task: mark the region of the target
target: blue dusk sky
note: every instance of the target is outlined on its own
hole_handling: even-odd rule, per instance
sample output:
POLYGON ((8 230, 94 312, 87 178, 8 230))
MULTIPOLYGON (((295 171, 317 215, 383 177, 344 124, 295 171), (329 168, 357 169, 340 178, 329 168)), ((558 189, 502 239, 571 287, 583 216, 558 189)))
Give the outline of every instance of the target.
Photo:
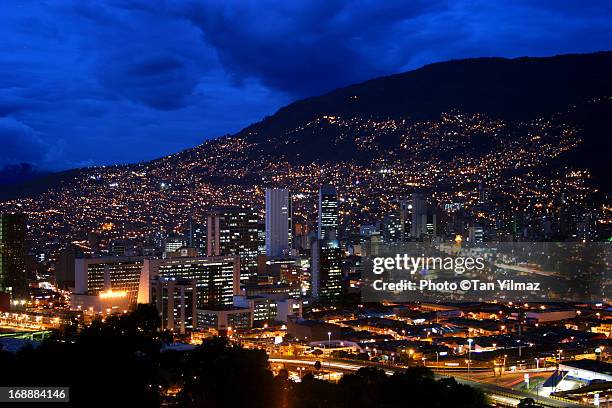
POLYGON ((331 1, 178 1, 130 0, 86 1, 0 0, 0 167, 20 163, 30 163, 41 169, 55 170, 92 165, 135 162, 155 158, 199 144, 206 139, 238 131, 292 101, 379 76, 403 72, 433 62, 477 56, 539 56, 612 50, 612 1, 499 1, 491 0, 331 1))

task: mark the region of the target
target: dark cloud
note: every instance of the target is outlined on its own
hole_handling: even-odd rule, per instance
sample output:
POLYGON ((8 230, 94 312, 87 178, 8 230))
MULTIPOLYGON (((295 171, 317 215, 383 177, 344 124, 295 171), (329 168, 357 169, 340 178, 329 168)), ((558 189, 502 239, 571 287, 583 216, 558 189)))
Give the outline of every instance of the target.
POLYGON ((29 163, 42 161, 46 152, 46 146, 42 139, 38 137, 33 129, 22 123, 12 118, 0 118, 0 168, 24 162, 29 163))
POLYGON ((62 168, 89 163, 116 163, 149 159, 198 144, 204 139, 236 131, 297 98, 321 93, 355 82, 412 69, 431 62, 461 57, 543 55, 612 49, 612 31, 608 28, 612 10, 610 2, 544 1, 521 0, 514 2, 485 0, 343 1, 336 0, 280 1, 215 1, 111 0, 96 2, 69 0, 65 2, 8 2, 0 15, 0 122, 7 148, 0 152, 0 165, 29 161, 43 167, 62 168))
POLYGON ((119 64, 113 61, 109 61, 100 67, 98 76, 104 86, 123 96, 136 102, 141 102, 150 107, 162 110, 170 110, 180 108, 186 105, 198 82, 199 78, 198 71, 194 68, 173 57, 150 57, 144 60, 119 64))

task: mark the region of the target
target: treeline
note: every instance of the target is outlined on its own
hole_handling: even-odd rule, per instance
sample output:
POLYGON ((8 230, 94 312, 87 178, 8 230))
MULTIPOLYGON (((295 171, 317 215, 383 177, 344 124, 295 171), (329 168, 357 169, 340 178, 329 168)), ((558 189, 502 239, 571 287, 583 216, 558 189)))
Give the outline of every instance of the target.
POLYGON ((171 351, 162 352, 162 345, 169 339, 157 330, 159 323, 156 309, 141 305, 137 310, 126 315, 108 317, 104 322, 98 321, 78 333, 66 333, 46 341, 36 348, 26 348, 15 354, 0 350, 0 385, 5 386, 70 386, 70 406, 83 407, 103 405, 121 407, 231 407, 260 408, 409 407, 455 407, 478 408, 487 406, 484 395, 473 388, 459 384, 453 379, 435 380, 431 371, 423 368, 413 368, 389 377, 381 370, 374 368, 363 368, 354 374, 346 375, 336 384, 317 379, 311 374, 306 374, 298 384, 289 379, 284 369, 275 377, 270 369, 265 351, 245 349, 223 338, 213 338, 189 352, 171 351))

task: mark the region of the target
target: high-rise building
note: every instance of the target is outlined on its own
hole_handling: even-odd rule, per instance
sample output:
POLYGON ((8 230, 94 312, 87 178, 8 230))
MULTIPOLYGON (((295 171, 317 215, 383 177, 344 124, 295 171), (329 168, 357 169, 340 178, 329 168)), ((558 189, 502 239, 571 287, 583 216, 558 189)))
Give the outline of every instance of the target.
POLYGON ((207 227, 207 256, 233 255, 239 257, 240 265, 240 278, 242 282, 256 277, 257 269, 258 241, 258 215, 257 211, 237 208, 224 208, 215 210, 208 216, 207 227))
POLYGON ((403 197, 398 200, 399 211, 400 231, 400 239, 402 242, 406 241, 410 232, 411 218, 410 220, 412 209, 412 204, 407 198, 403 197))
POLYGON ((55 275, 56 285, 61 288, 65 288, 74 287, 75 283, 75 269, 76 249, 68 248, 63 250, 58 254, 58 258, 55 264, 55 275))
POLYGON ((162 330, 168 330, 184 334, 187 330, 191 330, 196 326, 197 314, 195 290, 196 292, 196 282, 192 280, 160 277, 156 277, 151 280, 151 292, 150 299, 152 304, 156 306, 160 316, 162 330))
POLYGON ((83 307, 96 307, 102 303, 94 300, 95 296, 104 299, 114 299, 125 298, 128 307, 133 307, 138 303, 148 303, 149 287, 148 277, 142 276, 144 257, 103 257, 101 258, 76 258, 74 272, 75 287, 74 294, 80 295, 78 303, 83 307))
POLYGON ((318 215, 318 240, 332 239, 336 239, 338 227, 338 196, 335 188, 330 185, 321 185, 319 192, 318 215))
POLYGON ((381 233, 384 241, 388 243, 401 241, 403 236, 401 215, 396 211, 386 214, 383 218, 381 233))
POLYGON ((175 234, 168 236, 165 241, 164 247, 164 251, 167 252, 175 252, 179 249, 187 245, 187 241, 184 236, 175 234))
POLYGON ((423 194, 417 193, 412 194, 412 212, 411 235, 414 238, 419 239, 427 233, 427 221, 428 205, 423 194))
POLYGON ((27 296, 27 285, 25 259, 25 235, 26 227, 25 216, 21 214, 5 214, 0 216, 0 293, 8 294, 12 300, 24 300, 27 296))
POLYGON ((312 280, 311 287, 313 297, 325 303, 333 303, 339 300, 341 293, 341 249, 338 240, 318 240, 313 242, 312 246, 311 277, 312 280))
POLYGON ((484 241, 484 230, 482 226, 473 225, 468 228, 468 241, 471 243, 483 243, 484 241))
POLYGON ((488 188, 482 183, 479 183, 478 188, 478 204, 479 204, 483 205, 488 203, 490 198, 490 192, 488 188))
POLYGON ((235 256, 215 256, 210 257, 171 258, 167 259, 148 259, 144 261, 143 276, 151 279, 158 277, 194 280, 196 285, 196 304, 198 309, 204 309, 212 307, 229 306, 233 305, 233 295, 239 294, 240 286, 239 281, 240 277, 239 262, 235 256))
POLYGON ((206 256, 207 252, 207 230, 206 225, 198 224, 191 219, 188 224, 188 232, 187 230, 188 238, 187 243, 189 247, 197 249, 199 256, 206 256))
POLYGON ((277 257, 286 254, 290 252, 292 241, 292 212, 291 193, 286 189, 266 189, 265 194, 265 208, 266 212, 265 217, 266 251, 267 257, 277 257))

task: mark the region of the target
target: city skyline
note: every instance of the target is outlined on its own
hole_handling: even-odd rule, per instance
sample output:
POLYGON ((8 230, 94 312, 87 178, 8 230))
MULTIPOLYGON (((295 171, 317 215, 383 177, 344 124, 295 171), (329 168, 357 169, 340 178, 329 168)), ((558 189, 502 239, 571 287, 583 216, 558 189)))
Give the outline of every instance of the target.
POLYGON ((612 7, 607 3, 470 1, 362 2, 263 2, 120 0, 88 2, 8 2, 0 14, 0 402, 61 402, 78 408, 96 404, 151 408, 423 408, 579 408, 608 406, 612 400, 612 187, 609 156, 612 149, 612 7))

